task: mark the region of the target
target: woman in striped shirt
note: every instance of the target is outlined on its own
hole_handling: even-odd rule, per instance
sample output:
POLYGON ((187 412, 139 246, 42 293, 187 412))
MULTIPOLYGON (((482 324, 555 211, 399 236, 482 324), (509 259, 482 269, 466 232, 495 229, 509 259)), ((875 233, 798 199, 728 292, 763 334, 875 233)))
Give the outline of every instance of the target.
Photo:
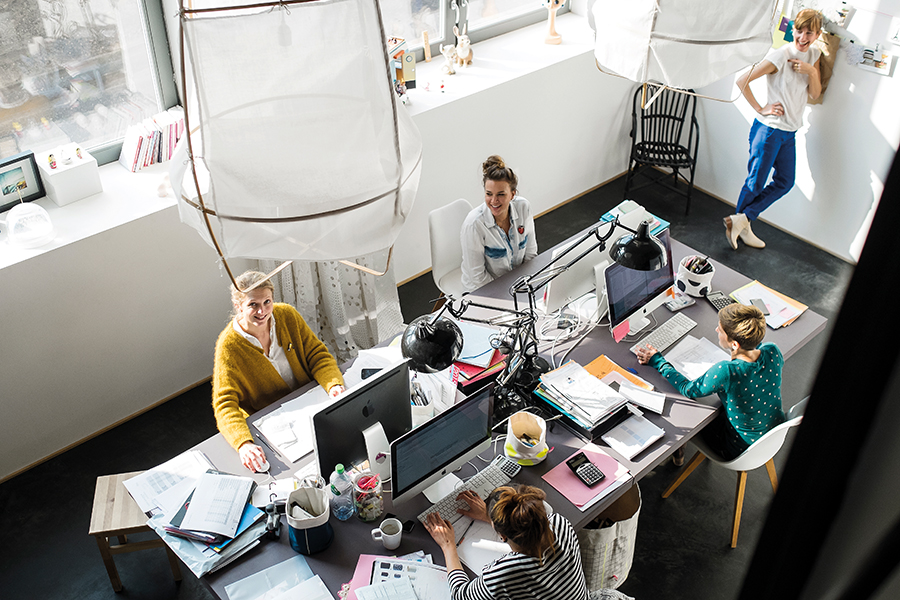
POLYGON ((488 564, 479 578, 470 580, 463 569, 457 553, 453 526, 435 513, 429 515, 425 527, 442 549, 449 574, 449 582, 453 600, 587 600, 588 596, 581 560, 580 550, 574 529, 568 521, 559 514, 547 516, 544 505, 545 493, 538 488, 525 485, 499 487, 488 497, 487 504, 471 491, 464 492, 457 498, 467 503, 470 510, 461 512, 472 518, 491 523, 498 534, 513 551, 488 564))

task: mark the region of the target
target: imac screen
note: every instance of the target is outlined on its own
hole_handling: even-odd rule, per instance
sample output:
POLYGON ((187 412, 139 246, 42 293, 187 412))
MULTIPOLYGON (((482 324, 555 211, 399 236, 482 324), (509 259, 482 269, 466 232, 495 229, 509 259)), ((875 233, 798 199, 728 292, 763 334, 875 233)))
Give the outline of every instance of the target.
POLYGON ((454 469, 489 447, 491 434, 492 395, 490 386, 468 398, 413 430, 391 444, 391 465, 394 505, 406 501, 454 469))
POLYGON ((665 245, 667 256, 667 265, 656 271, 640 271, 614 264, 607 268, 605 274, 610 317, 612 327, 617 326, 669 289, 674 283, 674 277, 669 232, 667 228, 656 237, 665 245))

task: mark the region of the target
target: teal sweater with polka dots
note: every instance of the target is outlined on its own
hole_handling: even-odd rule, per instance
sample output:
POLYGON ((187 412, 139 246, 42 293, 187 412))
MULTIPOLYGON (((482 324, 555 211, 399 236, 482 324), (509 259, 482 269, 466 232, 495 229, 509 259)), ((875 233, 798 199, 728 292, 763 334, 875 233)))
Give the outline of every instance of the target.
POLYGON ((772 428, 786 420, 782 407, 781 391, 782 371, 784 359, 776 344, 766 343, 759 346, 760 356, 755 362, 748 362, 738 359, 720 362, 711 367, 705 374, 693 381, 689 380, 680 373, 657 352, 648 363, 655 368, 683 395, 689 398, 697 398, 716 393, 722 401, 730 424, 746 442, 753 443, 772 428))

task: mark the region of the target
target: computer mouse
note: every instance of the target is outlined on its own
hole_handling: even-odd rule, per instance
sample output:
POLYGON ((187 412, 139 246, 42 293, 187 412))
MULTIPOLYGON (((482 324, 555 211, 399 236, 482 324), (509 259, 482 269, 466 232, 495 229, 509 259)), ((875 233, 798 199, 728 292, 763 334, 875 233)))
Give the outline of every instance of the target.
POLYGON ((255 471, 258 473, 265 473, 269 471, 270 469, 270 465, 268 461, 264 460, 261 466, 255 471))

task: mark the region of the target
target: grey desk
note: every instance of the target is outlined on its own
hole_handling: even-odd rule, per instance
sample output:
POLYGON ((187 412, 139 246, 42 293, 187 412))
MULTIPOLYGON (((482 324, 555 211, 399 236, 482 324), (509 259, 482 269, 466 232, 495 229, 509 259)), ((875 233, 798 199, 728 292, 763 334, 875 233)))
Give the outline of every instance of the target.
MULTIPOLYGON (((641 376, 669 395, 663 415, 647 414, 648 418, 667 431, 663 439, 632 461, 617 456, 631 471, 637 481, 664 460, 712 420, 719 405, 716 397, 693 401, 677 394, 653 368, 639 365, 628 349, 632 343, 614 343, 607 327, 596 328, 569 356, 583 365, 604 353, 621 366, 634 368, 641 376)), ((349 581, 360 553, 386 554, 380 543, 372 540, 369 534, 374 525, 361 523, 355 517, 345 523, 330 519, 336 534, 331 548, 307 559, 312 570, 320 576, 331 591, 336 592, 341 584, 349 581)), ((586 442, 558 425, 547 439, 554 449, 542 464, 524 469, 516 480, 537 485, 546 491, 549 503, 579 529, 626 491, 622 489, 583 513, 540 479, 542 475, 567 458, 586 442)), ((296 555, 289 544, 285 530, 279 542, 266 542, 223 570, 203 578, 211 591, 220 598, 228 598, 223 588, 231 583, 296 555)), ((807 310, 800 318, 787 328, 767 332, 766 340, 778 344, 786 359, 825 328, 826 318, 807 310)), ((508 293, 509 285, 521 275, 535 271, 550 260, 551 251, 547 251, 517 270, 480 289, 472 298, 494 305, 512 307, 514 303, 508 293)), ((245 474, 237 455, 219 434, 197 446, 220 470, 245 474)), ((698 325, 692 332, 694 336, 715 339, 716 311, 707 301, 700 301, 684 310, 698 325)), ((394 552, 399 555, 421 549, 433 553, 438 561, 443 560, 439 549, 422 526, 418 523, 412 534, 404 534, 401 546, 394 552)), ((713 286, 728 293, 748 282, 747 278, 713 260, 716 270, 713 286)), ((385 511, 397 513, 402 519, 413 518, 428 506, 422 495, 394 510, 389 495, 385 495, 385 511)), ((297 470, 313 458, 309 455, 294 465, 286 464, 283 459, 268 452, 274 477, 282 477, 297 470)), ((691 248, 672 240, 673 260, 676 265, 684 256, 695 253, 691 248)), ((662 307, 654 315, 659 323, 672 315, 662 307)), ((475 473, 467 465, 459 475, 464 478, 475 473)), ((558 358, 569 348, 565 344, 558 348, 558 358)), ((286 397, 285 401, 300 395, 304 388, 286 397)), ((257 475, 261 483, 266 477, 257 475)), ((274 405, 265 410, 273 410, 278 406, 274 405)))

